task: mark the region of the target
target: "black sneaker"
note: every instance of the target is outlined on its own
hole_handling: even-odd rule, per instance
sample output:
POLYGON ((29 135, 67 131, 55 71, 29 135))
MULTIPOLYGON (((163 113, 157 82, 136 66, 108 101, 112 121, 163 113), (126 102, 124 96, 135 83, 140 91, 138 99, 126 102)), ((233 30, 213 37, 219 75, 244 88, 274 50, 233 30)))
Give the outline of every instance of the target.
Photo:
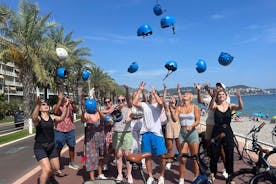
POLYGON ((52 176, 48 178, 47 183, 48 184, 59 184, 59 182, 52 176))

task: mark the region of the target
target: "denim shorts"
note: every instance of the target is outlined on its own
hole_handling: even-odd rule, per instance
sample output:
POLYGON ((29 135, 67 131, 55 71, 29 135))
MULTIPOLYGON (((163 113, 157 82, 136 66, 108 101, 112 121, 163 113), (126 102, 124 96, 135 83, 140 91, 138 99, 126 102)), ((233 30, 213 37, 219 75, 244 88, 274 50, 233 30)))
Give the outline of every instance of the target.
POLYGON ((44 158, 48 158, 50 159, 58 157, 58 153, 56 148, 53 142, 51 143, 39 143, 35 142, 34 147, 34 154, 37 161, 39 161, 44 158))
POLYGON ((75 134, 75 130, 72 130, 68 132, 61 132, 56 130, 54 131, 55 135, 55 143, 56 147, 62 149, 65 144, 65 143, 70 147, 74 147, 76 145, 75 134))
POLYGON ((179 142, 194 143, 199 143, 199 139, 198 132, 197 133, 196 129, 190 130, 192 131, 188 131, 186 130, 181 128, 179 136, 179 142))
POLYGON ((143 134, 142 135, 142 141, 141 150, 143 153, 148 152, 159 156, 165 154, 167 150, 166 149, 164 138, 165 137, 158 136, 152 133, 153 132, 148 132, 143 134))

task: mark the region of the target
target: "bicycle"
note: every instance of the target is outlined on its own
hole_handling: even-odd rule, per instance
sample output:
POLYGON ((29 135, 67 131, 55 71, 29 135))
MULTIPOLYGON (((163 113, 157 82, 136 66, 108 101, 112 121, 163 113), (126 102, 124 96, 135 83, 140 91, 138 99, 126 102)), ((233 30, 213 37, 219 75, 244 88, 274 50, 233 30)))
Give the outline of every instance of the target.
POLYGON ((245 139, 245 144, 243 148, 242 154, 244 163, 251 166, 251 168, 243 168, 238 171, 235 172, 230 175, 226 182, 227 184, 240 183, 249 183, 252 178, 259 173, 263 171, 269 171, 270 169, 270 164, 267 160, 272 154, 276 153, 276 151, 274 148, 272 151, 262 148, 262 146, 258 143, 258 139, 257 134, 265 124, 263 121, 258 127, 254 127, 250 130, 245 139), (258 159, 255 163, 248 152, 249 151, 255 153, 258 155, 258 159), (247 144, 247 140, 248 142, 250 136, 252 136, 252 139, 251 148, 248 148, 247 144), (245 160, 245 157, 249 158, 249 162, 245 160), (245 153, 247 153, 247 156, 244 156, 245 153))
POLYGON ((276 168, 273 168, 267 171, 263 172, 262 172, 258 174, 251 179, 250 184, 256 184, 261 182, 262 183, 272 184, 276 183, 276 168))
MULTIPOLYGON (((211 146, 210 142, 205 139, 205 132, 201 132, 199 135, 200 140, 199 147, 199 157, 201 162, 205 162, 207 164, 205 165, 209 165, 207 163, 209 162, 210 156, 211 150, 210 152, 211 146)), ((235 136, 233 137, 234 143, 234 145, 236 149, 238 155, 238 159, 240 160, 242 159, 242 155, 239 149, 239 144, 235 136)))

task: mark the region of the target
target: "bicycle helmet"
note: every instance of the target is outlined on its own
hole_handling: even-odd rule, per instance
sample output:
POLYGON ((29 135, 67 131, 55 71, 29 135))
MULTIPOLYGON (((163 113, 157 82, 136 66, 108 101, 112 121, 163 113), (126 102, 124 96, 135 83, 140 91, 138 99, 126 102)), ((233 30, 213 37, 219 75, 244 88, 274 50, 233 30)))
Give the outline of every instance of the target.
POLYGON ((138 64, 135 62, 134 62, 129 66, 128 71, 129 73, 133 73, 137 71, 138 69, 138 64))
POLYGON ((56 52, 57 56, 60 60, 65 60, 68 56, 68 52, 63 48, 56 48, 56 52))
POLYGON ((165 65, 165 68, 168 70, 173 72, 177 70, 177 63, 174 61, 167 61, 165 65))
POLYGON ((143 37, 152 35, 153 31, 152 33, 152 29, 148 24, 144 24, 140 26, 137 31, 137 36, 143 36, 143 37))
POLYGON ((103 121, 104 123, 108 123, 111 119, 111 116, 110 115, 106 115, 103 121))
POLYGON ((173 32, 175 35, 175 25, 174 27, 176 20, 175 22, 175 18, 171 16, 165 16, 161 18, 161 23, 160 21, 161 25, 161 29, 162 28, 172 27, 173 32))
POLYGON ((94 114, 97 110, 97 103, 95 99, 89 98, 85 100, 84 104, 85 110, 86 108, 87 113, 92 114, 94 114))
POLYGON ((206 62, 204 60, 200 59, 199 59, 196 64, 196 69, 198 73, 202 73, 206 71, 207 67, 206 62))
POLYGON ((222 66, 227 66, 228 65, 233 61, 234 57, 227 53, 221 52, 221 53, 218 59, 219 64, 224 65, 222 66))
POLYGON ((61 67, 57 69, 57 76, 62 79, 67 78, 68 74, 68 71, 63 67, 61 67))
POLYGON ((159 16, 163 14, 163 11, 160 4, 156 4, 153 8, 153 11, 156 16, 159 16))
POLYGON ((90 76, 90 72, 88 70, 84 69, 82 72, 82 78, 84 81, 88 80, 90 76))
POLYGON ((120 109, 116 109, 111 113, 111 117, 113 121, 114 122, 118 122, 122 121, 123 117, 123 115, 120 109))

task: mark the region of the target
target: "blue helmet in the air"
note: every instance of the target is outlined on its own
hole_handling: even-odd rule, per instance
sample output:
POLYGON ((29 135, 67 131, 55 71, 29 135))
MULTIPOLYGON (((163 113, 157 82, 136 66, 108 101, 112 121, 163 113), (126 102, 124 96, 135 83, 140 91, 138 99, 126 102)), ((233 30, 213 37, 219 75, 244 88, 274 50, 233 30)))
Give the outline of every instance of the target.
POLYGON ((222 66, 227 66, 228 65, 233 61, 234 57, 227 53, 221 52, 221 53, 218 59, 219 64, 224 65, 222 66))
POLYGON ((165 65, 165 68, 168 70, 173 72, 177 70, 177 63, 174 61, 167 61, 165 65))
POLYGON ((92 114, 94 114, 97 110, 97 103, 95 99, 89 98, 85 100, 84 104, 85 110, 86 108, 87 113, 92 114))
POLYGON ((153 11, 156 16, 159 16, 163 14, 163 11, 160 4, 156 4, 153 8, 153 11))
POLYGON ((173 32, 175 35, 175 25, 174 27, 176 20, 175 22, 175 18, 171 16, 165 16, 161 18, 161 23, 160 21, 161 27, 162 28, 172 27, 173 32))
POLYGON ((129 66, 128 71, 129 73, 133 73, 137 71, 138 69, 138 64, 135 62, 134 62, 129 66))
POLYGON ((137 31, 137 36, 143 36, 143 37, 152 35, 153 31, 152 33, 152 29, 148 24, 144 24, 140 26, 137 31))
POLYGON ((199 59, 196 64, 196 69, 198 73, 202 73, 206 71, 207 67, 207 65, 205 61, 201 59, 199 59))
POLYGON ((84 81, 88 80, 90 76, 90 72, 88 70, 84 69, 82 72, 82 78, 84 81))
POLYGON ((68 73, 66 69, 63 67, 61 67, 57 69, 57 76, 62 79, 67 78, 68 73))

